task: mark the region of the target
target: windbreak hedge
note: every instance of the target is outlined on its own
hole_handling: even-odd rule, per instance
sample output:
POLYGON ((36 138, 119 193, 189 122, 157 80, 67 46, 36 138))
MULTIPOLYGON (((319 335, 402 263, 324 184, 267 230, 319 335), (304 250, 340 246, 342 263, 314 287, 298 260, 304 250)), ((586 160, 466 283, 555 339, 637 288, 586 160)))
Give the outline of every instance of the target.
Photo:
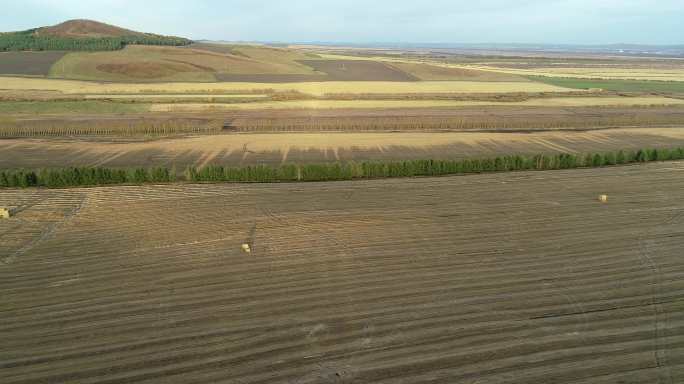
POLYGON ((53 50, 62 51, 110 51, 119 50, 130 44, 147 45, 172 46, 182 46, 192 44, 191 40, 179 37, 144 34, 129 36, 89 38, 74 38, 45 35, 37 35, 35 29, 25 31, 4 33, 0 33, 0 51, 49 51, 53 50))
POLYGON ((175 170, 170 170, 166 168, 154 168, 148 169, 142 168, 120 169, 79 167, 79 168, 47 169, 38 171, 28 170, 0 170, 0 187, 24 188, 29 187, 40 187, 57 188, 81 186, 89 186, 123 184, 166 183, 175 181, 175 170))
POLYGON ((299 165, 289 164, 278 167, 252 166, 237 168, 218 166, 214 165, 202 168, 189 168, 186 172, 185 179, 194 182, 272 182, 350 180, 356 179, 431 176, 533 170, 551 170, 609 166, 656 161, 684 160, 684 147, 676 149, 647 149, 635 151, 622 151, 582 155, 566 154, 525 156, 521 155, 505 156, 492 158, 457 160, 412 160, 392 162, 355 162, 299 165))
MULTIPOLYGON (((146 118, 139 120, 131 120, 124 125, 116 121, 99 121, 95 124, 89 120, 58 123, 54 121, 36 122, 25 123, 24 121, 6 120, 0 121, 0 138, 31 137, 59 137, 82 136, 167 136, 191 133, 204 134, 215 134, 220 133, 223 127, 223 120, 217 119, 208 120, 204 119, 177 119, 155 120, 146 118)), ((4 110, 10 109, 14 112, 30 114, 34 113, 54 113, 64 109, 73 110, 79 113, 116 113, 135 112, 144 109, 145 104, 113 103, 107 103, 99 101, 88 101, 58 102, 50 101, 48 102, 15 102, 3 103, 4 110)))
MULTIPOLYGON (((188 168, 185 172, 183 180, 191 182, 207 182, 211 183, 228 182, 254 183, 324 181, 448 175, 534 170, 550 170, 608 166, 659 161, 684 160, 684 147, 673 149, 648 149, 588 154, 584 155, 566 154, 525 156, 521 155, 505 156, 490 158, 458 160, 413 160, 390 162, 355 162, 299 165, 295 164, 285 164, 277 167, 265 166, 228 167, 213 165, 201 168, 188 168)), ((176 169, 160 168, 139 168, 123 169, 82 167, 76 168, 33 170, 0 170, 0 187, 22 188, 31 187, 42 187, 55 188, 123 184, 167 183, 176 181, 176 169)))

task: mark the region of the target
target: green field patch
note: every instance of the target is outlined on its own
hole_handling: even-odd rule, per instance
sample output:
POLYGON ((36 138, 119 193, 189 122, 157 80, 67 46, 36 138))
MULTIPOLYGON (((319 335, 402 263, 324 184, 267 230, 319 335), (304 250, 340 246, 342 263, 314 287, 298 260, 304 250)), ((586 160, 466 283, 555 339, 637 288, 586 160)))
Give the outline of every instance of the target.
POLYGON ((646 92, 679 93, 684 93, 684 82, 668 81, 636 80, 598 80, 575 78, 545 77, 544 76, 526 76, 531 80, 560 87, 578 89, 601 89, 609 91, 624 92, 646 92))
POLYGON ((58 114, 81 113, 111 113, 115 114, 122 113, 130 113, 145 112, 149 110, 149 106, 145 104, 135 103, 125 103, 94 101, 14 101, 10 102, 0 102, 0 114, 58 114))

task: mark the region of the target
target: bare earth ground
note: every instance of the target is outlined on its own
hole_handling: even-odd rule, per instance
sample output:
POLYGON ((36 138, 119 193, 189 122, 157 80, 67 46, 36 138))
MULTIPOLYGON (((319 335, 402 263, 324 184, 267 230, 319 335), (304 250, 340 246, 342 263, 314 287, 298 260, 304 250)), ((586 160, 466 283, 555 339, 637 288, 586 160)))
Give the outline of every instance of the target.
POLYGON ((0 195, 0 205, 20 205, 23 210, 13 219, 0 221, 0 293, 0 375, 4 384, 53 383, 363 383, 679 383, 684 381, 684 258, 684 162, 618 168, 358 182, 263 185, 186 185, 53 190, 4 190, 0 195), (599 192, 611 196, 608 205, 597 202, 599 192), (252 244, 252 254, 240 251, 243 243, 252 244))
POLYGON ((591 131, 548 131, 525 133, 514 132, 376 133, 308 133, 232 134, 126 142, 97 139, 0 139, 0 168, 33 168, 79 166, 133 167, 175 166, 180 173, 189 165, 202 166, 212 164, 229 165, 280 164, 285 162, 314 163, 341 161, 429 159, 456 159, 478 157, 488 157, 511 154, 566 153, 582 153, 645 148, 684 147, 684 128, 632 128, 591 131))
POLYGON ((66 53, 57 51, 45 51, 43 52, 0 52, 0 74, 5 75, 47 76, 53 64, 60 60, 66 53))
POLYGON ((397 68, 388 65, 384 63, 362 60, 357 61, 353 60, 300 60, 299 62, 304 64, 320 72, 327 74, 330 79, 342 81, 417 81, 417 78, 397 68))

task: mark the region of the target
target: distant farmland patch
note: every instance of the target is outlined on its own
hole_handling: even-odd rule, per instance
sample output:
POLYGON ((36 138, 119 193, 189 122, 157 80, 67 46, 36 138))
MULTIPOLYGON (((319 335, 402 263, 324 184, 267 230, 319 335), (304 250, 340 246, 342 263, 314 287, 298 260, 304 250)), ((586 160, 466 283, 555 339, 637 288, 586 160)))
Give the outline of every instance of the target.
POLYGON ((64 56, 66 52, 52 51, 45 51, 41 52, 4 52, 0 53, 0 75, 47 76, 52 66, 64 56))
POLYGON ((472 81, 435 81, 409 82, 387 81, 344 81, 281 83, 273 83, 266 85, 262 83, 227 82, 219 83, 177 82, 139 83, 111 83, 31 78, 9 77, 0 77, 0 89, 17 91, 28 90, 60 91, 66 94, 120 94, 143 93, 153 94, 168 93, 192 93, 196 94, 221 93, 243 94, 248 93, 263 93, 266 89, 276 92, 294 91, 310 95, 321 96, 328 94, 429 94, 442 93, 465 94, 564 92, 574 92, 574 90, 536 82, 494 82, 472 81))
POLYGON ((132 63, 125 63, 119 64, 107 63, 98 65, 97 70, 107 73, 143 79, 152 79, 168 77, 181 72, 197 72, 198 70, 184 63, 168 63, 140 62, 136 62, 132 63))
POLYGON ((598 80, 574 78, 562 78, 539 76, 528 76, 531 80, 565 88, 586 89, 602 89, 610 91, 623 92, 655 92, 678 93, 684 93, 684 81, 659 81, 637 80, 598 80))
POLYGON ((418 81, 419 79, 405 72, 384 63, 364 60, 299 60, 299 62, 308 66, 320 72, 327 74, 328 80, 333 81, 394 81, 399 82, 418 81))
POLYGON ((150 106, 140 103, 119 103, 91 100, 86 101, 42 101, 34 102, 30 101, 4 102, 0 102, 0 114, 27 114, 31 115, 44 114, 68 114, 77 113, 81 114, 90 113, 109 113, 114 114, 146 112, 150 106))
POLYGON ((319 75, 295 74, 241 74, 217 73, 215 76, 218 82, 255 83, 294 83, 313 82, 328 81, 331 79, 323 74, 319 75))
POLYGON ((50 77, 68 79, 125 82, 215 82, 219 76, 219 81, 248 81, 253 75, 260 82, 274 75, 277 81, 293 81, 285 75, 296 77, 304 75, 312 76, 305 81, 316 81, 323 76, 318 75, 313 69, 295 61, 299 59, 307 59, 306 55, 296 55, 283 50, 278 50, 255 48, 241 48, 238 54, 220 53, 203 49, 171 47, 134 46, 129 44, 125 49, 111 52, 73 52, 61 59, 51 70, 50 77))
POLYGON ((540 76, 562 78, 576 78, 602 80, 619 80, 684 81, 684 69, 679 64, 668 67, 658 66, 655 64, 651 63, 647 65, 611 66, 588 67, 584 66, 554 66, 524 65, 522 68, 491 65, 485 65, 469 66, 470 69, 474 69, 525 76, 540 76))
POLYGON ((461 80, 466 81, 519 81, 524 82, 529 80, 522 76, 463 68, 457 68, 419 63, 402 63, 398 62, 391 65, 403 71, 424 81, 446 81, 453 80, 457 81, 461 80))
POLYGON ((659 106, 684 105, 684 100, 664 97, 572 97, 568 98, 558 97, 550 97, 514 102, 451 100, 302 100, 282 101, 248 102, 230 104, 222 103, 162 103, 150 105, 150 110, 154 112, 217 112, 229 110, 304 109, 391 109, 414 108, 450 108, 479 106, 483 107, 492 106, 550 107, 584 107, 639 106, 659 106))

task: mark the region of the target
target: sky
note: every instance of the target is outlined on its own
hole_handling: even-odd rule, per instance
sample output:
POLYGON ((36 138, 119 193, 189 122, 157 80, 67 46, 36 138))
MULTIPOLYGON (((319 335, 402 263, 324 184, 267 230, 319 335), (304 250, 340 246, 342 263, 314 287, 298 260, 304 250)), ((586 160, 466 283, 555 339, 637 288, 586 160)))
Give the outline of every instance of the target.
POLYGON ((76 18, 92 19, 139 31, 174 35, 197 39, 240 41, 389 43, 519 43, 542 44, 602 44, 623 43, 646 44, 684 44, 684 0, 398 0, 89 0, 0 0, 3 12, 0 18, 0 31, 20 30, 49 25, 76 18))

